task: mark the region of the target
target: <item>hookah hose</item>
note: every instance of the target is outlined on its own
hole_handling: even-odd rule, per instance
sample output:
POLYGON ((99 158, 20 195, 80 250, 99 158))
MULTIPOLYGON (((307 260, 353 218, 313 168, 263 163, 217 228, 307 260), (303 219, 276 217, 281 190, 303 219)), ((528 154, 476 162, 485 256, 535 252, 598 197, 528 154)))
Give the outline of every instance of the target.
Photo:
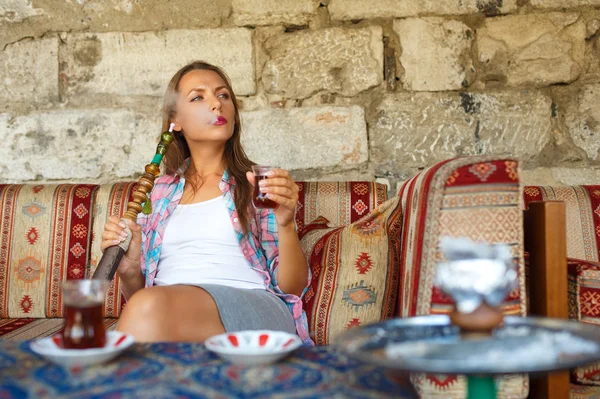
MULTIPOLYGON (((135 223, 139 213, 150 214, 152 211, 152 207, 149 194, 154 186, 154 180, 159 175, 160 171, 159 167, 162 160, 174 138, 173 132, 174 124, 171 124, 168 131, 161 133, 161 139, 156 149, 156 153, 150 164, 146 164, 144 174, 139 178, 136 190, 132 193, 133 201, 128 202, 127 209, 121 220, 135 223)), ((92 279, 112 280, 122 258, 128 249, 132 238, 132 233, 128 226, 126 228, 127 238, 119 244, 106 248, 93 275, 92 279)))

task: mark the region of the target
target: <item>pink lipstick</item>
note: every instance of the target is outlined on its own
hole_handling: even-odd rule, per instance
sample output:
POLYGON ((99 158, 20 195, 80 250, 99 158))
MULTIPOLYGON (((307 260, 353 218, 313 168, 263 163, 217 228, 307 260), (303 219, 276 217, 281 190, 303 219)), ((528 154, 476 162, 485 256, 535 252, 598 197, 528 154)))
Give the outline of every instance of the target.
POLYGON ((218 116, 215 122, 214 123, 215 126, 219 126, 227 124, 227 119, 222 116, 218 116))

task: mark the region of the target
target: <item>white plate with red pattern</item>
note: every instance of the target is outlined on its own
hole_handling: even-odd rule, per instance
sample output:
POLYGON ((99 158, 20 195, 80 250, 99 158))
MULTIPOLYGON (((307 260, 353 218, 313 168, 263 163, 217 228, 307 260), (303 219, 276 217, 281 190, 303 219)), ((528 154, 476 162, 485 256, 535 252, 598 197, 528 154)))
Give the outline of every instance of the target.
POLYGON ((226 333, 214 336, 207 339, 204 344, 207 349, 216 353, 224 359, 232 363, 242 365, 251 365, 266 364, 274 362, 283 358, 302 345, 302 341, 297 335, 279 331, 261 330, 248 330, 238 332, 226 333))
POLYGON ((67 368, 73 368, 86 366, 105 362, 113 359, 134 343, 134 338, 132 335, 117 331, 108 331, 106 337, 106 342, 105 346, 100 348, 80 349, 66 349, 62 348, 62 337, 61 333, 40 339, 35 340, 30 343, 30 349, 37 354, 52 362, 67 368))

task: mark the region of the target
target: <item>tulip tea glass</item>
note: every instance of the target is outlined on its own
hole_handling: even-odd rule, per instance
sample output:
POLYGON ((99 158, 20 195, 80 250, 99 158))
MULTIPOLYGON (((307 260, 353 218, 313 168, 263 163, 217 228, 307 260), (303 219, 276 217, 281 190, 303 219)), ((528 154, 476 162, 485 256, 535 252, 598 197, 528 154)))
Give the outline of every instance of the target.
POLYGON ((261 192, 259 185, 259 181, 264 180, 268 178, 266 174, 269 171, 275 169, 274 167, 258 165, 253 165, 252 170, 255 175, 255 182, 252 200, 252 202, 255 208, 258 209, 268 208, 273 209, 277 207, 277 203, 270 199, 266 197, 266 194, 261 192))
POLYGON ((105 280, 91 279, 83 280, 68 280, 63 282, 62 289, 64 306, 65 324, 62 333, 62 340, 64 349, 83 349, 104 347, 106 343, 106 332, 102 315, 102 306, 104 302, 106 289, 108 288, 109 282, 105 280))

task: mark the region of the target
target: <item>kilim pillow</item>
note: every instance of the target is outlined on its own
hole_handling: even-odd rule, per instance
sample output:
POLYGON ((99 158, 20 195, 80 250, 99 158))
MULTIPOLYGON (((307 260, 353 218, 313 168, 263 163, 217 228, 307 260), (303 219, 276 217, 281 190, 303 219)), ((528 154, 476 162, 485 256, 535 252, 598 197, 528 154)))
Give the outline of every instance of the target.
POLYGON ((296 216, 296 224, 301 234, 305 226, 320 216, 327 218, 330 226, 346 226, 364 217, 367 213, 387 200, 387 186, 380 183, 365 181, 314 181, 310 182, 298 181, 299 195, 296 216))
MULTIPOLYGON (((568 258, 568 291, 569 299, 568 303, 569 311, 569 318, 586 323, 600 325, 600 307, 598 303, 600 299, 600 263, 578 259, 568 258)), ((600 363, 594 363, 594 364, 576 368, 573 372, 573 377, 576 382, 588 385, 600 385, 600 363)))
POLYGON ((0 318, 55 318, 62 317, 62 302, 61 283, 65 280, 85 278, 89 248, 89 231, 91 227, 91 210, 96 186, 83 184, 57 184, 22 185, 0 185, 0 235, 2 243, 0 247, 0 318))
MULTIPOLYGON (((501 307, 504 315, 526 316, 525 277, 523 262, 523 208, 521 194, 520 169, 518 160, 487 155, 472 157, 463 157, 437 163, 405 182, 399 193, 403 203, 402 256, 400 262, 400 292, 396 313, 398 317, 409 317, 432 314, 448 314, 454 304, 434 286, 435 271, 442 256, 439 250, 439 243, 442 237, 466 237, 474 241, 508 245, 512 250, 519 273, 519 288, 512 291, 501 307)), ((410 380, 421 397, 446 399, 465 398, 466 382, 464 376, 413 373, 410 380)), ((528 394, 528 377, 521 375, 508 375, 498 379, 498 398, 525 398, 528 394)))
POLYGON ((305 227, 301 239, 301 243, 312 272, 312 282, 304 298, 305 305, 311 336, 317 345, 324 345, 334 343, 337 336, 352 327, 370 323, 389 318, 394 315, 398 284, 398 269, 400 253, 400 231, 402 223, 402 215, 399 197, 394 197, 373 210, 361 219, 347 226, 334 228, 328 227, 326 219, 319 218, 305 227))

